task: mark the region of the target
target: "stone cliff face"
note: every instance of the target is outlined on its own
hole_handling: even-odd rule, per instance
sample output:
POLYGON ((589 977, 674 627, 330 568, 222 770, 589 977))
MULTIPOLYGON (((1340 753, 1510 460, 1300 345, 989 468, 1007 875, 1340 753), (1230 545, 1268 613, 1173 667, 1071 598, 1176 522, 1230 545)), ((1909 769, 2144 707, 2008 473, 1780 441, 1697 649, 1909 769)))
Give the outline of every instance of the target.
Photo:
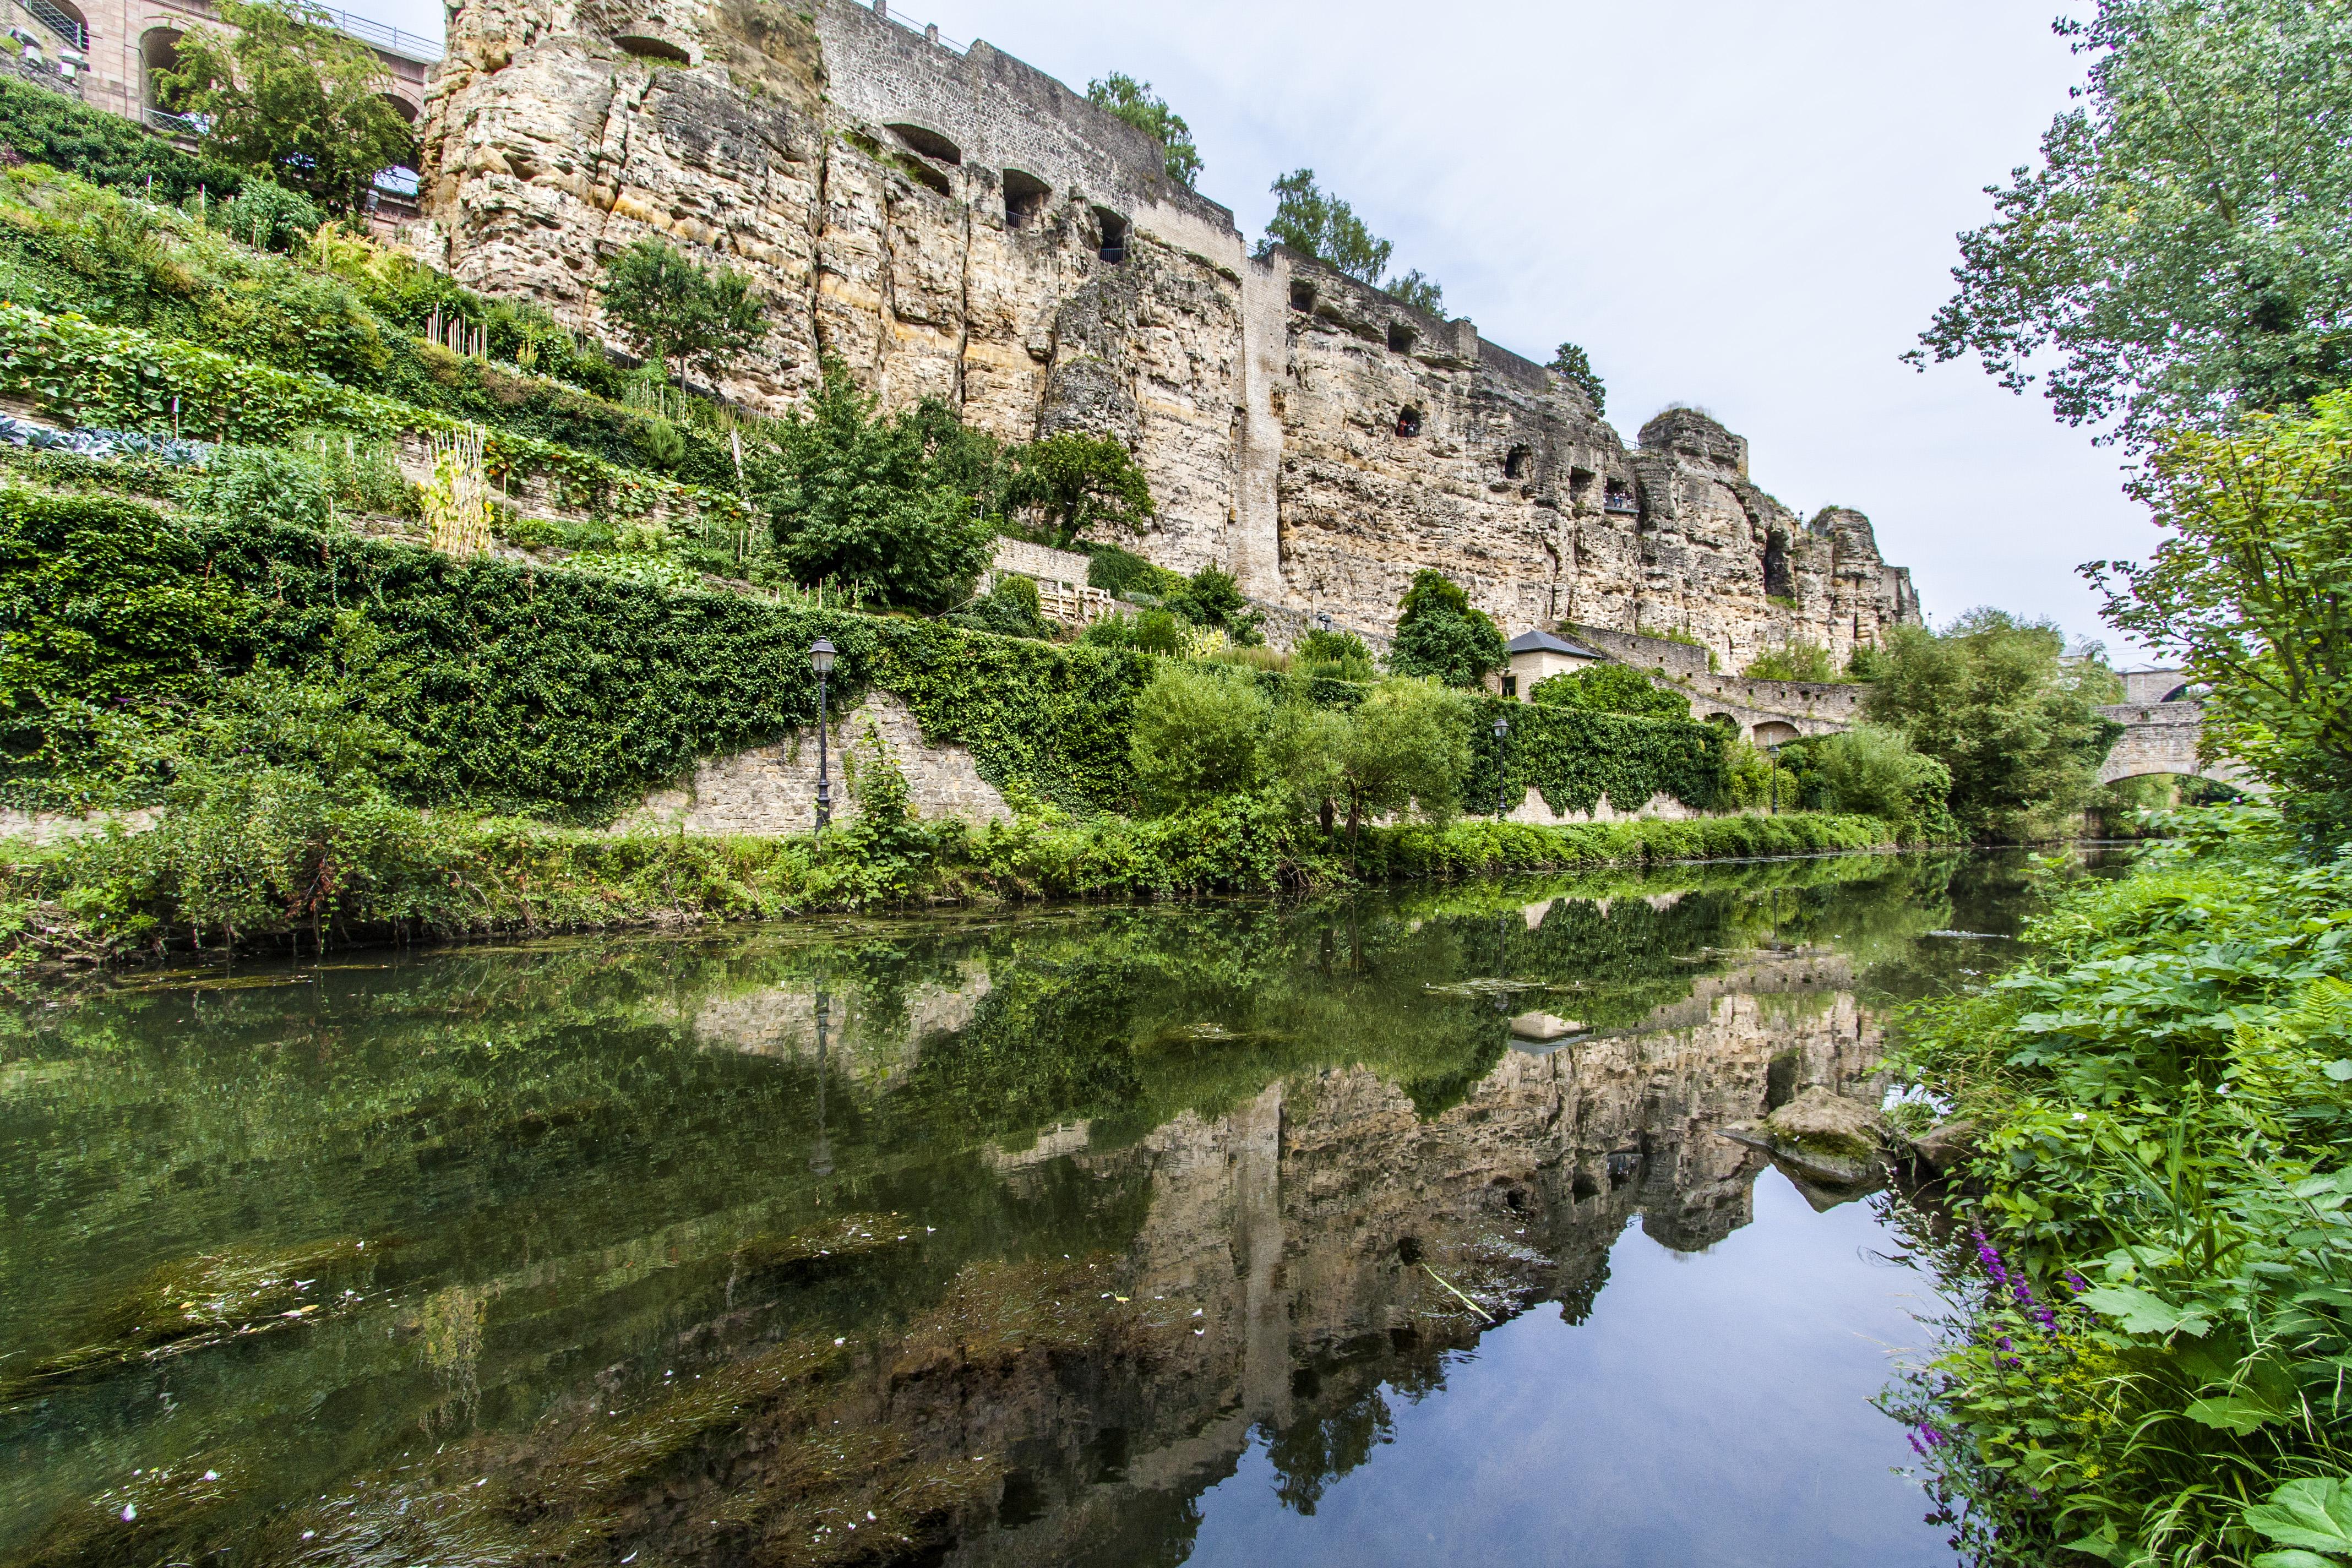
POLYGON ((1217 560, 1263 601, 1381 633, 1414 570, 1445 570, 1513 632, 1553 621, 1687 632, 1731 666, 1796 637, 1844 651, 1918 614, 1906 573, 1884 563, 1866 518, 1839 510, 1804 522, 1748 481, 1746 442, 1690 409, 1660 415, 1631 450, 1578 392, 1544 369, 1481 340, 1472 322, 1440 321, 1284 249, 1252 258, 1227 211, 1165 178, 1155 142, 986 43, 960 55, 846 0, 817 0, 811 12, 763 0, 463 0, 423 121, 425 225, 415 243, 472 288, 535 299, 591 332, 602 331, 593 287, 602 257, 653 232, 752 274, 769 301, 769 333, 726 383, 729 394, 774 411, 803 396, 830 354, 894 406, 936 395, 1010 441, 1070 428, 1113 432, 1129 443, 1150 476, 1163 520, 1138 548, 1179 571, 1217 560))

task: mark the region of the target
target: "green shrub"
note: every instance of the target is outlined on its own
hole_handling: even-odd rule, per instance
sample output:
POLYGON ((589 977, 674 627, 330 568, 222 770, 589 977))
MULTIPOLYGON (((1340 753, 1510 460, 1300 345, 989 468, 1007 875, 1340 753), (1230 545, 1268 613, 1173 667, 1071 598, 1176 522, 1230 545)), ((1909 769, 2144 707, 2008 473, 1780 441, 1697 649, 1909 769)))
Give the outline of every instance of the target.
POLYGON ((132 121, 26 83, 0 79, 0 143, 25 158, 71 173, 93 184, 178 204, 204 189, 215 198, 239 195, 247 176, 224 163, 186 154, 132 121))
POLYGON ((1514 805, 1532 786, 1554 813, 1591 812, 1604 798, 1618 811, 1637 811, 1660 794, 1696 810, 1709 811, 1729 806, 1727 736, 1717 726, 1687 720, 1649 719, 1569 707, 1496 701, 1481 702, 1471 723, 1472 765, 1465 795, 1469 810, 1490 811, 1496 795, 1496 746, 1491 733, 1492 721, 1502 716, 1510 727, 1502 747, 1504 795, 1514 805))
POLYGON ((314 202, 264 177, 247 179, 233 198, 212 208, 209 220, 231 237, 259 250, 283 253, 302 245, 325 222, 325 215, 314 202))
POLYGON ((1130 745, 1138 789, 1145 804, 1161 814, 1255 791, 1265 779, 1265 733, 1270 715, 1267 704, 1249 675, 1223 666, 1168 661, 1161 664, 1135 700, 1130 745))
POLYGON ((264 525, 323 529, 332 521, 333 496, 318 463, 300 454, 278 447, 226 446, 215 448, 199 479, 185 492, 186 504, 194 510, 264 525))
POLYGON ((1594 711, 1670 719, 1687 718, 1691 700, 1680 691, 1656 684, 1645 672, 1622 663, 1604 662, 1578 670, 1561 672, 1537 681, 1528 693, 1531 702, 1548 706, 1585 708, 1594 711))
POLYGON ((1183 654, 1188 646, 1188 637, 1173 615, 1162 609, 1145 609, 1134 615, 1118 615, 1089 624, 1080 640, 1090 646, 1124 649, 1144 654, 1169 657, 1183 654))
POLYGON ((961 601, 992 558, 996 531, 937 461, 931 426, 918 411, 883 416, 875 397, 859 390, 839 361, 827 360, 821 387, 806 406, 782 423, 761 481, 779 552, 799 582, 861 590, 882 604, 937 613, 961 601))
POLYGON ((1055 641, 1055 627, 1042 615, 1037 586, 1034 579, 1009 573, 998 575, 988 593, 949 619, 956 625, 1008 637, 1055 641))
POLYGON ((1921 824, 1932 831, 1948 830, 1951 776, 1943 764, 1915 751, 1899 731, 1866 723, 1816 742, 1812 752, 1821 784, 1821 808, 1837 812, 1873 816, 1894 824, 1921 824))
POLYGON ((1301 673, 1352 682, 1369 682, 1377 676, 1370 652, 1360 637, 1350 632, 1329 632, 1318 629, 1303 633, 1293 648, 1294 658, 1301 673))
POLYGON ((1818 683, 1834 682, 1841 679, 1826 647, 1800 637, 1758 657, 1747 665, 1741 674, 1752 679, 1818 683))

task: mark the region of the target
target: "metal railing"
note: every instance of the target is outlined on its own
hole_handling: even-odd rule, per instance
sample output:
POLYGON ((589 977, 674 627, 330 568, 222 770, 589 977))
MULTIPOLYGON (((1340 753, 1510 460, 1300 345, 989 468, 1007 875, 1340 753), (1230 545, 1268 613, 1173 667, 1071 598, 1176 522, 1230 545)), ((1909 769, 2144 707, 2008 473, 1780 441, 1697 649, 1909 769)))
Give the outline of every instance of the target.
POLYGON ((887 0, 872 6, 878 19, 889 21, 922 37, 928 41, 959 55, 966 54, 971 47, 968 42, 956 40, 941 35, 936 25, 919 25, 898 15, 890 9, 887 0))
POLYGON ((151 106, 144 110, 144 120, 149 127, 171 136, 200 138, 209 132, 209 123, 205 117, 176 113, 151 106))
POLYGON ((396 166, 380 171, 373 177, 373 189, 388 195, 412 201, 417 197, 420 188, 420 176, 415 170, 396 166))
POLYGON ((22 8, 51 31, 78 49, 87 51, 89 47, 89 35, 88 28, 48 0, 16 0, 22 8))
POLYGON ((331 7, 316 6, 311 9, 329 25, 388 53, 426 64, 440 61, 446 51, 441 42, 331 7))

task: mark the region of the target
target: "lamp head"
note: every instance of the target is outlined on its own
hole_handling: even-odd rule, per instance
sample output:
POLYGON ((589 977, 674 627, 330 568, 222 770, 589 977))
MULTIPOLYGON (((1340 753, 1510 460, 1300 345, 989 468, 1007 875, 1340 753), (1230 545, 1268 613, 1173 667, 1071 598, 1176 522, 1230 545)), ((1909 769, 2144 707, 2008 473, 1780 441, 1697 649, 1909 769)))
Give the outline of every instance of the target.
POLYGON ((813 644, 810 649, 810 658, 814 670, 820 677, 829 674, 834 666, 837 651, 828 639, 821 637, 813 644))
POLYGON ((1508 730, 1508 721, 1506 717, 1499 715, 1495 719, 1493 727, 1494 732, 1498 740, 1506 736, 1508 730))

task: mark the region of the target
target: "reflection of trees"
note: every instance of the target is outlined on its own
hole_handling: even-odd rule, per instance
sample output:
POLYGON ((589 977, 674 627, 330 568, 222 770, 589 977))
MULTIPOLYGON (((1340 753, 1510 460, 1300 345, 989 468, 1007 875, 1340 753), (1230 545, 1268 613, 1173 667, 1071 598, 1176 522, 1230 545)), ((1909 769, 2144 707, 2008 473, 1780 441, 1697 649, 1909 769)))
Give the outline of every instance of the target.
MULTIPOLYGON (((1179 1384, 1087 1342, 1001 1386, 944 1392, 1000 1402, 1031 1394, 1044 1531, 1099 1498, 1122 1563, 1181 1558, 1198 1469, 1135 1479, 1180 1440, 1226 1464, 1245 1439, 1197 1435, 1233 1387, 1292 1391, 1242 1420, 1263 1424, 1286 1501, 1305 1510, 1384 1439, 1391 1400, 1443 1385, 1444 1349, 1476 1333, 1400 1262, 1400 1237, 1419 1237, 1451 1279, 1582 1320, 1606 1277, 1608 1246, 1636 1210, 1670 1244, 1701 1246, 1744 1220, 1747 1166, 1703 1127, 1762 1109, 1775 1031, 1824 1033, 1814 992, 1779 1014, 1760 948, 1823 945, 1902 962, 1918 931, 1994 917, 1956 912, 1932 860, 1809 861, 1587 885, 1593 897, 1553 900, 1559 883, 1480 884, 1306 905, 1129 909, 889 927, 821 942, 777 931, 457 954, 256 990, 121 994, 10 1016, 0 1035, 0 1166, 17 1221, 0 1235, 6 1352, 38 1360, 61 1324, 153 1265, 245 1243, 370 1237, 364 1308, 230 1358, 183 1357, 172 1386, 224 1444, 247 1446, 285 1496, 312 1494, 369 1462, 383 1431, 553 1410, 686 1362, 716 1372, 782 1339, 890 1333, 934 1310, 972 1268, 1005 1259, 1106 1258, 1139 1271, 1164 1251, 1263 1340, 1278 1376, 1215 1360, 1235 1329, 1176 1344, 1197 1361, 1179 1384), (701 1020, 809 1015, 820 986, 893 1069, 824 1080, 830 1171, 810 1169, 819 1084, 814 1052, 732 1044, 701 1020), (1499 976, 1557 988, 1510 1003, 1572 1015, 1601 1034, 1550 1066, 1512 1050, 1493 999, 1431 989, 1499 976), (925 1239, 819 1267, 795 1246, 848 1212, 919 1220, 925 1239), (275 1411, 360 1411, 331 1443, 271 1447, 275 1411), (1138 1462, 1070 1459, 1096 1437, 1064 1425, 1114 1407, 1138 1462), (1263 1192, 1246 1195, 1240 1123, 1270 1093, 1263 1192), (1011 1162, 993 1150, 1060 1123, 1074 1155, 1011 1162), (915 1004, 927 986, 975 999, 951 1015, 915 1004)), ((155 1407, 94 1383, 60 1394, 59 1416, 127 1471, 162 1450, 155 1407)), ((904 1452, 962 1442, 952 1404, 864 1410, 904 1452)), ((1788 1068, 1790 1082, 1827 1071, 1818 1051, 1788 1068)))
POLYGON ((1298 1419, 1271 1436, 1266 1452, 1280 1479, 1275 1490, 1285 1506, 1302 1515, 1312 1515, 1328 1485, 1366 1462, 1376 1446, 1393 1440, 1393 1423, 1381 1388, 1376 1385, 1356 1395, 1336 1410, 1298 1419))

